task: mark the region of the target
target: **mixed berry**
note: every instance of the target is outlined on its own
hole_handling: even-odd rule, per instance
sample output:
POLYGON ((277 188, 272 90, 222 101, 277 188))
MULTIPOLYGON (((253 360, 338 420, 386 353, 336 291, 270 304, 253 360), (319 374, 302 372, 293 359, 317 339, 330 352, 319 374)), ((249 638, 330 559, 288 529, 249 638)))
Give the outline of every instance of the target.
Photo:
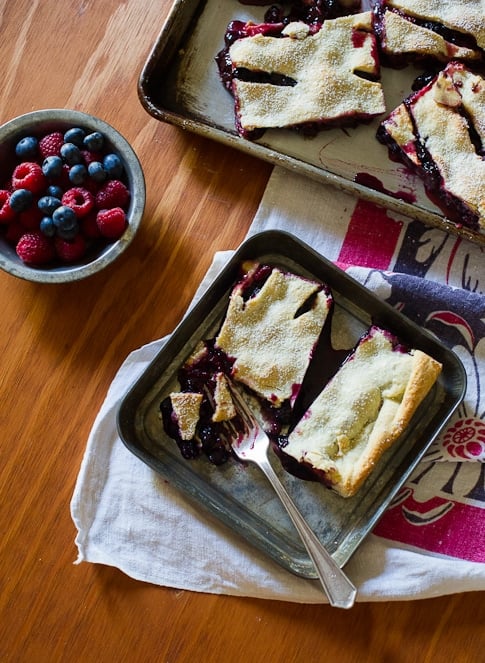
POLYGON ((83 259, 89 249, 120 238, 127 226, 127 212, 130 200, 130 191, 127 185, 124 165, 119 156, 110 150, 103 134, 97 131, 89 132, 81 127, 73 127, 64 132, 55 131, 39 137, 32 135, 23 137, 16 143, 9 175, 4 181, 0 181, 0 236, 13 245, 19 258, 28 265, 37 266, 61 263, 74 263, 83 259))

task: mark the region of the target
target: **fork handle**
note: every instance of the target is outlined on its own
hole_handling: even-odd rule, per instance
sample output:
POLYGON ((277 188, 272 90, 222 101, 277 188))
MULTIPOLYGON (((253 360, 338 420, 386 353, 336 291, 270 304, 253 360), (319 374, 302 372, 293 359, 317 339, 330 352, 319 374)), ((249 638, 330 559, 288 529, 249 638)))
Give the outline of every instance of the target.
POLYGON ((278 495, 298 532, 314 565, 330 604, 335 607, 348 608, 353 606, 356 595, 356 588, 328 552, 305 520, 275 473, 269 461, 269 459, 258 463, 260 467, 278 495))

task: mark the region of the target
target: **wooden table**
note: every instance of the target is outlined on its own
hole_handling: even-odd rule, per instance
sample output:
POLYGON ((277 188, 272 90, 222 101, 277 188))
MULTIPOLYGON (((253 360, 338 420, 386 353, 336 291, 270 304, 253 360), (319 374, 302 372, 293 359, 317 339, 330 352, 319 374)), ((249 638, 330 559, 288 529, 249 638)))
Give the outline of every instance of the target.
POLYGON ((118 263, 86 281, 62 286, 37 285, 0 273, 1 347, 0 552, 0 661, 104 663, 114 661, 154 662, 213 661, 360 661, 474 662, 484 659, 484 593, 473 593, 413 602, 357 604, 351 611, 232 597, 208 595, 157 587, 130 579, 114 568, 84 564, 76 566, 75 531, 68 508, 90 428, 118 367, 130 350, 170 332, 182 315, 216 250, 236 248, 248 229, 270 175, 269 165, 151 119, 138 101, 136 84, 140 71, 172 3, 136 0, 15 0, 0 0, 0 122, 36 108, 69 107, 94 113, 116 126, 136 149, 145 171, 148 195, 144 223, 134 243, 118 263))

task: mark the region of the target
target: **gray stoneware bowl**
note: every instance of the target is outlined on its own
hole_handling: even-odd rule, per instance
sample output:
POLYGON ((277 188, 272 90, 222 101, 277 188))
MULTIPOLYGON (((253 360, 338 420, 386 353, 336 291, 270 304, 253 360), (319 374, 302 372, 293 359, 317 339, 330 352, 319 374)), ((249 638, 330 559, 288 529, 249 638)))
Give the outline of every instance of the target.
POLYGON ((139 160, 129 143, 110 125, 98 118, 80 111, 64 109, 43 109, 22 115, 7 122, 0 127, 0 181, 3 182, 13 169, 15 160, 15 144, 22 138, 30 135, 41 136, 54 131, 64 132, 69 128, 81 126, 89 133, 99 131, 104 135, 106 144, 110 151, 118 154, 124 165, 125 181, 131 192, 131 198, 127 212, 128 224, 124 234, 117 240, 108 240, 100 247, 88 252, 82 260, 76 263, 65 265, 59 263, 51 266, 37 267, 27 265, 16 254, 15 247, 5 240, 4 233, 0 233, 0 268, 17 277, 34 282, 47 283, 65 283, 83 279, 98 272, 115 261, 131 243, 141 223, 145 205, 145 180, 139 160))

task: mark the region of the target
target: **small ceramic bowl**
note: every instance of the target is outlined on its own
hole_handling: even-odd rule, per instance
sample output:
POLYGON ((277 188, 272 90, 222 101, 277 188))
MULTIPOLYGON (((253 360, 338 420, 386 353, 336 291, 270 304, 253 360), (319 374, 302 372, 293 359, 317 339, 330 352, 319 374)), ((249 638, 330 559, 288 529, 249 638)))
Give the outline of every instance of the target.
POLYGON ((31 266, 23 262, 16 254, 15 247, 5 238, 5 227, 0 226, 0 268, 16 277, 40 283, 64 283, 83 279, 98 272, 115 261, 131 243, 141 223, 145 205, 145 181, 140 163, 133 149, 121 134, 101 119, 79 111, 64 109, 45 109, 28 113, 11 120, 0 127, 0 188, 12 172, 18 160, 15 156, 15 146, 20 139, 27 136, 41 137, 55 131, 64 132, 73 127, 82 127, 87 133, 98 132, 104 134, 105 150, 117 154, 120 158, 124 167, 123 179, 131 194, 128 208, 126 212, 128 223, 125 231, 119 239, 94 242, 80 261, 72 264, 64 264, 57 262, 43 266, 31 266))

